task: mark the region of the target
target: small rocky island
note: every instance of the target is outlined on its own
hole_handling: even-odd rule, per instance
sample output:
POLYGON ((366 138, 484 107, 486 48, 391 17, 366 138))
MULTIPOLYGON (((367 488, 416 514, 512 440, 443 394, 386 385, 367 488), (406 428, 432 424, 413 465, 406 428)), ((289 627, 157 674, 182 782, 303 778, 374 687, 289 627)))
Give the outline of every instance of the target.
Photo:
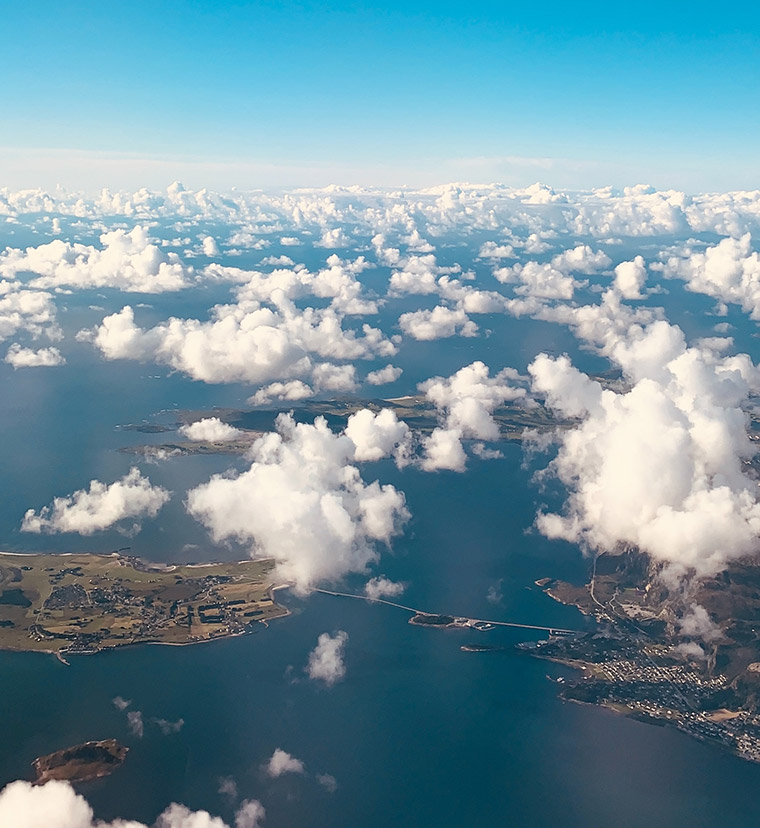
POLYGON ((431 614, 418 612, 408 620, 410 624, 422 626, 443 627, 451 627, 457 625, 457 620, 454 616, 438 614, 431 614))
POLYGON ((100 741, 89 741, 82 744, 66 748, 38 758, 32 763, 36 777, 33 784, 41 785, 51 780, 62 780, 72 782, 82 782, 107 776, 123 764, 129 749, 113 738, 100 741))
POLYGON ((468 643, 460 646, 460 650, 464 652, 478 653, 497 652, 504 651, 504 647, 499 645, 495 645, 472 643, 468 643))

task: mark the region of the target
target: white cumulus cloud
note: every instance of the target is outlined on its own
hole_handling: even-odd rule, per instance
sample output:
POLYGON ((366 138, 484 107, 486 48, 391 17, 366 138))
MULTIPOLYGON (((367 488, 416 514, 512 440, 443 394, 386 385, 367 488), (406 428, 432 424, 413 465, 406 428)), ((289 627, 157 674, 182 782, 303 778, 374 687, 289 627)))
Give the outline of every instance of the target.
POLYGON ((265 767, 267 774, 272 778, 276 778, 288 773, 292 773, 303 774, 306 770, 303 762, 280 748, 276 748, 265 767))
POLYGON ((32 508, 26 512, 21 527, 22 531, 34 533, 58 533, 73 532, 83 535, 89 535, 104 530, 125 519, 138 520, 144 517, 154 517, 170 497, 170 493, 158 486, 154 486, 134 466, 124 477, 109 485, 93 479, 88 489, 79 490, 68 496, 55 498, 52 505, 44 507, 37 514, 32 508))
POLYGON ((269 405, 273 400, 296 401, 308 398, 314 395, 313 390, 306 384, 299 380, 292 380, 287 382, 276 382, 269 385, 258 390, 248 401, 251 405, 269 405))
POLYGON ((630 385, 622 391, 605 388, 576 369, 567 357, 538 356, 529 367, 535 392, 544 396, 549 406, 564 415, 581 419, 580 424, 559 434, 560 451, 550 467, 570 492, 563 514, 540 513, 537 526, 549 537, 562 537, 593 549, 614 549, 619 543, 639 546, 666 567, 666 575, 675 580, 693 573, 700 577, 715 574, 730 561, 757 552, 760 520, 756 481, 747 473, 745 464, 756 452, 747 435, 747 416, 741 408, 749 393, 760 386, 757 369, 746 355, 724 357, 712 350, 686 346, 680 329, 660 321, 610 349, 630 385))
POLYGON ((354 459, 358 461, 375 461, 393 455, 398 465, 403 466, 408 460, 408 456, 411 450, 411 432, 406 423, 398 420, 395 412, 390 409, 383 409, 376 413, 368 409, 363 409, 349 416, 344 434, 351 439, 355 446, 354 459))
POLYGON ((383 368, 369 373, 366 378, 367 383, 371 385, 381 385, 394 382, 399 379, 403 372, 403 369, 389 364, 383 368))
POLYGON ((643 257, 639 255, 632 260, 623 262, 617 265, 614 270, 615 276, 614 285, 623 297, 627 299, 642 299, 641 290, 646 281, 647 273, 643 257))
POLYGON ((405 584, 400 582, 394 582, 384 576, 375 576, 367 581, 364 590, 366 596, 373 600, 400 596, 405 591, 405 584))
POLYGON ((451 309, 440 304, 431 310, 422 310, 409 312, 401 315, 398 321, 403 332, 415 339, 427 341, 456 336, 471 337, 476 335, 478 328, 462 309, 451 309))
POLYGON ((56 310, 52 295, 44 291, 21 289, 21 284, 2 282, 0 286, 0 341, 9 338, 21 331, 26 331, 36 338, 43 334, 53 341, 59 339, 63 336, 56 322, 56 310))
POLYGON ((210 236, 205 236, 202 241, 202 250, 204 255, 210 257, 218 256, 220 252, 216 240, 210 236))
POLYGON ((466 456, 461 439, 472 439, 494 441, 499 439, 499 428, 492 415, 495 409, 506 402, 526 398, 526 389, 516 384, 521 381, 518 373, 512 369, 505 369, 493 376, 483 362, 477 361, 463 368, 448 378, 434 377, 420 384, 419 388, 441 413, 442 425, 434 430, 423 442, 424 453, 422 468, 430 471, 438 469, 461 471, 465 468, 466 456))
POLYGON ((259 828, 265 819, 266 813, 265 809, 259 800, 252 799, 242 801, 235 814, 235 828, 259 828))
POLYGON ((315 649, 310 653, 306 670, 311 679, 322 681, 329 686, 331 686, 344 678, 346 670, 344 660, 344 654, 345 646, 348 640, 348 635, 345 631, 339 630, 332 636, 328 633, 324 633, 319 636, 315 649))
POLYGON ((194 441, 201 441, 220 442, 234 440, 242 434, 240 430, 228 424, 223 422, 217 417, 212 417, 202 419, 180 427, 179 432, 188 439, 194 441))
POLYGON ((330 363, 322 363, 315 366, 312 371, 312 377, 316 388, 321 391, 342 392, 352 391, 357 387, 356 376, 356 367, 350 364, 342 365, 337 365, 330 363))
POLYGON ((511 258, 515 256, 514 248, 510 244, 500 245, 493 241, 489 241, 481 245, 478 254, 479 258, 488 259, 494 259, 511 258))
POLYGON ((49 243, 23 250, 8 248, 0 256, 0 274, 13 279, 18 273, 27 271, 40 275, 30 283, 34 287, 45 288, 63 286, 82 288, 100 288, 111 287, 130 292, 157 293, 182 289, 188 285, 192 270, 186 267, 175 253, 165 253, 148 239, 147 227, 137 225, 128 233, 120 229, 102 234, 100 238, 101 248, 56 239, 49 243))
POLYGON ((13 366, 14 369, 29 367, 53 367, 63 365, 66 361, 58 349, 54 347, 43 348, 36 350, 22 347, 19 343, 14 343, 9 348, 5 358, 5 362, 13 366))
POLYGON ((268 434, 256 441, 250 451, 251 467, 240 474, 217 475, 188 493, 189 512, 204 524, 216 540, 233 539, 250 544, 251 554, 275 558, 281 576, 303 591, 321 580, 334 580, 349 572, 362 571, 377 557, 376 542, 388 544, 408 515, 402 494, 392 486, 364 482, 355 463, 357 451, 375 452, 379 444, 389 448, 384 436, 373 441, 364 433, 359 448, 348 435, 332 433, 322 417, 313 424, 296 424, 289 415, 280 415, 277 420, 277 432, 268 434))
MULTIPOLYGON (((362 335, 342 329, 340 315, 330 308, 319 310, 312 308, 300 310, 282 294, 278 294, 275 310, 255 302, 215 307, 210 321, 173 318, 147 330, 136 326, 132 307, 126 305, 120 312, 107 316, 95 330, 79 338, 90 338, 107 359, 130 359, 163 363, 207 383, 242 382, 256 383, 292 379, 315 370, 322 375, 327 369, 313 366, 312 356, 330 359, 349 360, 393 355, 397 349, 379 330, 366 325, 362 326, 362 335)), ((345 376, 354 366, 339 366, 345 376)), ((323 380, 323 387, 332 387, 323 380)))
POLYGON ((708 247, 703 251, 695 251, 687 245, 679 255, 668 257, 660 267, 667 277, 684 279, 688 290, 717 298, 725 302, 739 305, 755 320, 760 319, 760 255, 752 249, 751 235, 747 233, 738 238, 725 238, 716 245, 708 247))
MULTIPOLYGON (((37 786, 25 781, 16 781, 9 784, 0 792, 0 824, 6 828, 149 828, 142 823, 133 820, 117 819, 112 822, 104 822, 95 818, 92 808, 84 797, 76 792, 69 783, 56 780, 37 786)), ((183 805, 172 803, 158 818, 152 828, 229 828, 223 820, 204 811, 192 811, 183 805)), ((234 828, 255 828, 263 818, 263 808, 257 822, 250 819, 254 811, 244 801, 237 813, 240 819, 234 828)))

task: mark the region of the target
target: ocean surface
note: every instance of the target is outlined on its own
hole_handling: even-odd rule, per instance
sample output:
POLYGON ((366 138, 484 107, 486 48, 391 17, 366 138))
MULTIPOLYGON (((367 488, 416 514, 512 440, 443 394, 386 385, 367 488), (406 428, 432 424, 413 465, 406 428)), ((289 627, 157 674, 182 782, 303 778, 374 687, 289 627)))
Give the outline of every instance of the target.
MULTIPOLYGON (((746 826, 760 824, 760 768, 670 730, 635 722, 599 709, 562 702, 549 679, 569 672, 515 651, 512 644, 536 637, 528 631, 499 629, 486 633, 414 628, 403 610, 318 594, 303 598, 284 592, 277 594, 293 614, 250 636, 184 648, 146 646, 72 660, 68 668, 48 655, 0 652, 0 691, 3 737, 0 741, 0 784, 30 776, 30 762, 38 755, 86 740, 117 737, 131 748, 125 765, 110 777, 81 787, 100 819, 131 818, 150 823, 173 800, 232 819, 235 805, 219 793, 220 779, 233 777, 240 797, 261 799, 269 827, 464 828, 471 826, 746 826), (308 680, 303 668, 320 632, 347 631, 346 678, 330 689, 308 680), (278 746, 304 762, 306 773, 268 779, 261 767, 278 746), (144 738, 135 738, 111 700, 119 694, 146 720, 144 738), (498 653, 463 653, 459 645, 472 642, 504 645, 498 653), (185 720, 181 731, 164 735, 153 719, 185 720), (337 787, 331 792, 316 779, 321 773, 333 776, 337 787)), ((167 508, 133 537, 110 531, 94 537, 22 535, 18 530, 24 511, 85 486, 93 478, 109 482, 124 474, 137 458, 118 452, 120 446, 169 438, 118 429, 167 409, 241 405, 252 390, 238 386, 204 386, 155 366, 101 362, 89 347, 66 338, 66 367, 17 372, 0 364, 0 547, 25 551, 108 551, 128 545, 135 554, 158 562, 240 558, 241 548, 214 546, 203 529, 183 512, 183 492, 217 472, 243 462, 224 457, 184 457, 140 468, 154 481, 176 492, 167 508)), ((532 582, 543 575, 584 581, 587 566, 576 547, 546 540, 530 529, 539 504, 557 505, 558 492, 539 488, 518 444, 505 444, 502 460, 471 460, 467 474, 400 472, 388 462, 364 466, 365 479, 392 483, 405 492, 412 520, 375 570, 409 585, 401 602, 434 612, 581 628, 588 623, 577 611, 551 601, 532 582), (501 599, 488 601, 489 588, 501 599)), ((537 350, 569 351, 584 370, 604 369, 602 361, 579 350, 566 329, 532 322, 485 318, 478 321, 493 333, 477 340, 407 344, 396 362, 407 372, 399 383, 381 390, 385 396, 413 392, 415 383, 433 374, 447 374, 480 357, 497 369, 510 364, 522 370, 537 350)), ((125 297, 101 293, 82 297, 61 316, 67 335, 103 317, 87 304, 118 310, 125 297)), ((195 296, 197 307, 177 307, 177 297, 151 298, 142 319, 165 317, 167 304, 176 315, 195 313, 224 297, 195 296)), ((704 298, 681 296, 678 319, 691 336, 704 335, 704 298)), ((758 350, 749 327, 736 318, 738 345, 758 350)), ((364 580, 357 576, 341 586, 359 592, 364 580)))

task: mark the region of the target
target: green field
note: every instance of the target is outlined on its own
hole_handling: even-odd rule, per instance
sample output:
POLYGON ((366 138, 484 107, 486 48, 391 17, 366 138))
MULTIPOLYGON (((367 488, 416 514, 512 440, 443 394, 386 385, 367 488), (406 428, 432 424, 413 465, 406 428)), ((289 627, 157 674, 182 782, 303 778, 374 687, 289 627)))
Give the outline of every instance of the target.
POLYGON ((25 555, 0 553, 0 649, 58 652, 90 652, 136 643, 188 644, 249 632, 258 624, 288 613, 273 600, 271 575, 273 564, 267 560, 172 566, 155 565, 120 555, 67 554, 25 555))

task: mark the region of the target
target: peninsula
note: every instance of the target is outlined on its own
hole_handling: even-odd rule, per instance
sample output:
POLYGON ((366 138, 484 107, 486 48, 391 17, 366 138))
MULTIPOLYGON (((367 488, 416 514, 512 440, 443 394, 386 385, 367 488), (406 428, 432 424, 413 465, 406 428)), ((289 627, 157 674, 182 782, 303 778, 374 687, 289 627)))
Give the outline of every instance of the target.
POLYGON ((554 600, 575 606, 598 621, 595 631, 517 645, 525 652, 580 670, 580 678, 562 680, 562 696, 569 700, 598 705, 646 722, 673 727, 700 740, 722 747, 744 759, 760 763, 760 567, 751 563, 734 562, 718 576, 692 581, 686 600, 681 592, 671 593, 659 578, 659 567, 638 549, 630 548, 596 556, 588 584, 579 586, 547 578, 535 582, 554 600))
POLYGON ((47 554, 33 555, 0 553, 0 649, 53 652, 62 659, 65 654, 92 653, 130 644, 149 643, 183 645, 252 632, 258 624, 289 613, 273 601, 272 560, 249 560, 240 562, 178 565, 154 564, 119 554, 47 554))

